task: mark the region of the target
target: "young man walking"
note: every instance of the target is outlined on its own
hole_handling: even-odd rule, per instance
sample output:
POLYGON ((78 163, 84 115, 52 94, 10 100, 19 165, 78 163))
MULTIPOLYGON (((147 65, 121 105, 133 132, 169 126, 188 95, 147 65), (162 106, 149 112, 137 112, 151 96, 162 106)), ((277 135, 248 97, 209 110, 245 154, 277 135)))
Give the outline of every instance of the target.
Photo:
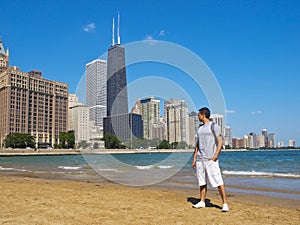
POLYGON ((229 212, 229 206, 228 208, 226 193, 222 176, 218 161, 218 158, 222 148, 223 143, 222 138, 221 130, 219 126, 215 124, 210 121, 210 110, 205 107, 199 110, 198 116, 199 120, 204 124, 199 127, 197 134, 197 141, 193 159, 192 163, 192 167, 196 170, 197 177, 200 188, 200 202, 192 206, 195 208, 205 208, 205 201, 207 190, 207 182, 209 182, 212 187, 217 187, 222 199, 223 203, 222 212, 229 212))

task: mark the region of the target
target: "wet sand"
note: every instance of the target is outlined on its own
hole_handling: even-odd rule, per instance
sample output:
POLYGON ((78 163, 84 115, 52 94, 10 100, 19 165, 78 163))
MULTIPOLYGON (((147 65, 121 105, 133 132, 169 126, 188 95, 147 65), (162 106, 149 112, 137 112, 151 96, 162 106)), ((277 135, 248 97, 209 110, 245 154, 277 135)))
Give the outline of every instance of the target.
POLYGON ((0 176, 0 224, 57 224, 61 225, 68 224, 76 225, 89 224, 209 224, 300 224, 300 210, 299 201, 287 200, 280 200, 285 203, 280 206, 278 199, 258 196, 236 195, 228 194, 230 213, 221 213, 222 202, 216 192, 212 191, 208 192, 207 201, 209 207, 202 209, 193 209, 192 204, 199 200, 198 190, 188 190, 172 189, 161 187, 131 187, 108 183, 99 183, 43 179, 24 177, 0 176))

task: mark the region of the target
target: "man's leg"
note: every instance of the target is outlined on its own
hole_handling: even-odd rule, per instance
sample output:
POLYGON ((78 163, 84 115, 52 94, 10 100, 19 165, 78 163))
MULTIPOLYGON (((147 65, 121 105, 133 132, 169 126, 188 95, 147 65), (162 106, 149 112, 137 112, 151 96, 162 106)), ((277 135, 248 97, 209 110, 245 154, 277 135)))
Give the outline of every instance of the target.
POLYGON ((198 183, 200 187, 200 197, 201 201, 194 205, 192 206, 195 208, 204 208, 205 206, 205 201, 207 189, 206 178, 206 176, 203 162, 197 162, 196 165, 196 170, 198 181, 198 183))
POLYGON ((224 212, 228 212, 229 210, 229 208, 227 202, 227 198, 225 188, 225 186, 223 185, 219 186, 218 185, 218 189, 222 199, 223 203, 222 211, 224 212))
POLYGON ((207 205, 205 205, 205 201, 207 189, 207 185, 202 185, 204 186, 200 186, 200 202, 196 203, 198 204, 193 205, 194 208, 203 208, 207 205))
POLYGON ((219 187, 218 185, 218 189, 219 193, 221 196, 223 203, 223 204, 227 204, 227 198, 226 194, 225 187, 224 185, 220 185, 219 187))
POLYGON ((200 197, 201 201, 205 202, 207 191, 207 185, 202 185, 204 186, 200 186, 200 197))

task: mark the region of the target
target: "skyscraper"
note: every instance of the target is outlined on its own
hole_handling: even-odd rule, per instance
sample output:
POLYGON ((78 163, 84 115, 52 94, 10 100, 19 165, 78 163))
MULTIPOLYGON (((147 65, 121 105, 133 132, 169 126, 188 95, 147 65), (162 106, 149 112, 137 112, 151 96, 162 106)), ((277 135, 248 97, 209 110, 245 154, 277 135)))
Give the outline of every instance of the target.
POLYGON ((73 121, 74 117, 73 113, 74 114, 72 109, 71 108, 75 106, 83 105, 82 103, 78 101, 78 96, 75 94, 68 94, 68 110, 69 108, 68 115, 68 131, 74 131, 74 125, 73 121))
POLYGON ((224 144, 225 146, 229 146, 232 147, 232 132, 231 127, 227 126, 225 126, 224 129, 224 144))
POLYGON ((219 114, 212 114, 210 117, 211 120, 215 123, 220 126, 222 135, 224 136, 224 116, 219 114))
POLYGON ((107 78, 107 62, 104 60, 96 59, 91 62, 86 64, 86 104, 89 108, 90 112, 90 120, 95 122, 95 126, 103 127, 103 119, 106 115, 107 95, 107 88, 106 90, 107 82, 106 84, 107 78))
POLYGON ((254 132, 252 132, 248 135, 254 137, 252 138, 253 140, 253 148, 258 148, 258 141, 257 134, 254 132))
POLYGON ((127 82, 126 72, 125 53, 125 48, 120 45, 120 18, 118 14, 118 33, 117 44, 115 44, 114 35, 114 20, 113 18, 112 40, 112 44, 108 50, 107 71, 107 117, 105 117, 103 121, 104 125, 104 134, 114 134, 124 142, 125 142, 134 137, 141 138, 143 137, 142 120, 141 115, 132 113, 128 113, 128 105, 127 82))
POLYGON ((153 124, 152 133, 152 135, 153 139, 157 139, 162 140, 166 139, 166 124, 164 120, 164 117, 162 116, 159 117, 159 122, 157 124, 153 124))
POLYGON ((89 118, 89 109, 87 106, 81 105, 76 105, 69 108, 69 114, 73 115, 72 116, 72 127, 74 132, 75 140, 76 145, 82 141, 86 141, 89 142, 90 140, 90 122, 94 123, 94 121, 90 121, 89 118))
POLYGON ((296 141, 291 139, 289 140, 288 141, 288 147, 294 147, 292 148, 296 147, 296 141))
POLYGON ((172 99, 164 102, 164 114, 167 127, 167 134, 166 132, 168 142, 170 143, 175 142, 184 142, 188 143, 189 141, 189 119, 188 108, 184 100, 178 100, 172 99))
POLYGON ((276 146, 276 134, 274 133, 269 133, 268 136, 268 147, 273 148, 277 147, 276 146))
POLYGON ((128 105, 127 82, 126 72, 125 55, 125 48, 120 45, 120 18, 118 13, 118 30, 117 28, 118 39, 117 44, 115 44, 114 35, 114 19, 113 19, 112 42, 112 46, 108 49, 107 80, 107 116, 110 116, 126 114, 128 113, 128 105))
POLYGON ((268 134, 267 129, 262 129, 262 135, 264 138, 264 146, 262 147, 269 147, 268 144, 268 134))
POLYGON ((76 94, 69 94, 68 98, 69 102, 68 123, 68 131, 74 131, 75 140, 75 144, 80 146, 80 145, 82 141, 86 142, 91 145, 89 146, 92 148, 94 147, 94 143, 97 142, 97 148, 104 148, 104 142, 96 139, 99 139, 99 137, 103 137, 103 129, 101 129, 101 127, 95 125, 95 121, 90 120, 90 107, 87 106, 78 101, 78 98, 76 94))
POLYGON ((140 112, 142 116, 143 124, 143 134, 145 139, 153 139, 153 132, 154 124, 158 124, 160 115, 159 116, 160 106, 160 101, 159 99, 155 99, 153 96, 149 96, 151 97, 140 100, 140 112))
POLYGON ((124 114, 128 113, 128 105, 127 82, 126 74, 125 59, 125 50, 123 46, 117 45, 111 46, 108 50, 108 54, 107 77, 107 116, 111 116, 124 114))
POLYGON ((198 114, 194 111, 189 114, 190 125, 189 123, 190 128, 189 126, 189 128, 190 132, 189 130, 190 141, 189 145, 195 146, 197 138, 197 133, 200 123, 198 116, 198 114))

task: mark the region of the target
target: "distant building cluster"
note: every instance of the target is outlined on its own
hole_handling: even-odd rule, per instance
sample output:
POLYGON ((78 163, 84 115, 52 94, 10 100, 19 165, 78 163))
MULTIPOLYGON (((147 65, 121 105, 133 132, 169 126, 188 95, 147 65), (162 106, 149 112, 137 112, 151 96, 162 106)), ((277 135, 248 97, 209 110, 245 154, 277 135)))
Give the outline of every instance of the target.
POLYGON ((267 129, 263 129, 261 133, 262 134, 257 134, 253 132, 252 132, 248 135, 244 135, 244 137, 242 138, 232 138, 232 143, 231 147, 236 149, 241 148, 257 149, 272 148, 281 148, 288 147, 295 148, 296 144, 294 140, 289 140, 288 146, 287 146, 281 141, 276 144, 276 134, 274 133, 268 133, 267 129))
POLYGON ((235 148, 248 148, 252 149, 267 148, 274 148, 277 146, 276 143, 276 137, 275 133, 268 133, 266 129, 263 129, 261 134, 257 134, 253 132, 252 132, 248 135, 244 135, 244 137, 242 138, 233 138, 232 141, 232 147, 235 148))

